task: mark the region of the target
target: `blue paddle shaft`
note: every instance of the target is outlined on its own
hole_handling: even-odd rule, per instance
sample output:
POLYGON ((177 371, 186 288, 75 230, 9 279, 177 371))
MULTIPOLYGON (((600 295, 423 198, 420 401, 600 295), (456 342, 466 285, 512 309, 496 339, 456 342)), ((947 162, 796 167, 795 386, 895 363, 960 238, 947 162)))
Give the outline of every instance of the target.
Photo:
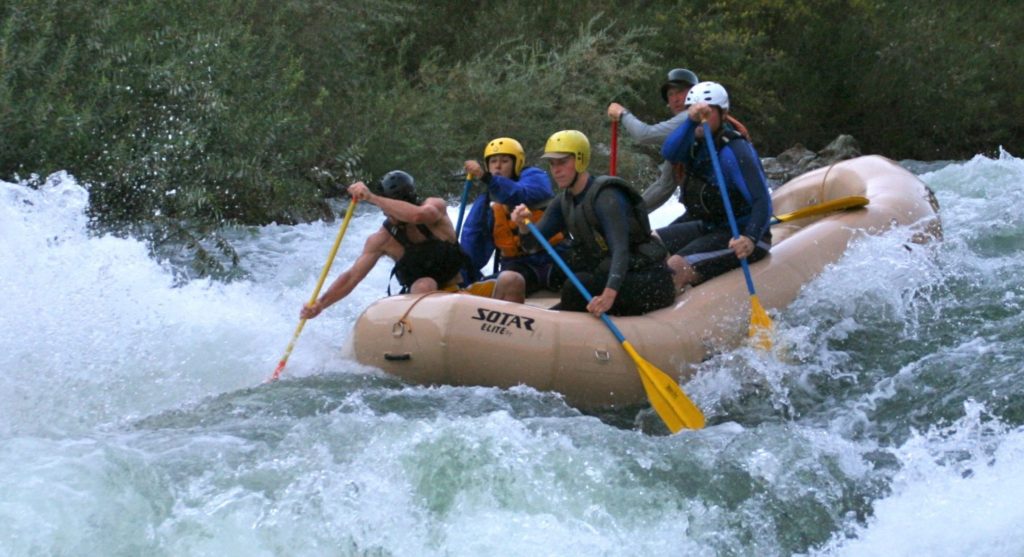
MULTIPOLYGON (((527 226, 532 234, 545 249, 555 262, 572 282, 588 303, 592 300, 593 297, 547 240, 532 222, 527 221, 527 226)), ((625 342, 625 337, 605 312, 600 315, 602 320, 609 328, 620 343, 625 342)))
MULTIPOLYGON (((737 224, 734 215, 720 163, 714 144, 714 139, 710 126, 706 121, 702 124, 704 132, 704 138, 708 148, 710 158, 714 169, 720 192, 726 211, 732 234, 734 239, 740 236, 737 224)), ((744 274, 749 294, 753 296, 755 291, 747 260, 746 258, 741 258, 740 261, 744 274)))
POLYGON ((462 224, 469 193, 473 183, 471 179, 467 178, 462 194, 456 228, 456 239, 458 242, 461 232, 462 224))

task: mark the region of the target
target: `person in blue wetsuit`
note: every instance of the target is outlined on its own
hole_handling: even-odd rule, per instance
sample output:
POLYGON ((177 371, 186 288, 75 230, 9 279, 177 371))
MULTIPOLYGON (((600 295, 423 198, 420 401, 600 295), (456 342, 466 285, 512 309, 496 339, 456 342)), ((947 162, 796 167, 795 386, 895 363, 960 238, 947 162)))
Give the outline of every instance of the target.
MULTIPOLYGON (((585 135, 575 130, 564 130, 551 135, 546 144, 544 158, 549 160, 552 177, 561 190, 536 226, 544 238, 551 238, 560 233, 565 235, 567 247, 564 258, 568 266, 593 297, 589 304, 570 281, 563 284, 558 308, 571 311, 588 311, 596 315, 606 312, 613 315, 637 315, 669 305, 675 300, 675 289, 664 260, 667 254, 661 244, 652 236, 645 206, 639 194, 620 178, 609 176, 596 177, 589 174, 590 144, 585 135)), ((524 223, 532 214, 526 205, 518 205, 510 217, 517 224, 524 246, 538 243, 524 223)))
POLYGON ((467 282, 474 282, 483 278, 481 270, 496 253, 497 268, 501 270, 492 297, 522 303, 525 295, 544 289, 558 291, 565 278, 546 252, 538 246, 525 250, 520 241, 517 227, 509 220, 510 211, 519 204, 526 204, 533 212, 534 220, 540 220, 543 211, 554 195, 547 173, 537 168, 525 166, 525 151, 517 140, 502 136, 489 142, 484 151, 485 171, 476 160, 467 160, 464 165, 467 175, 477 178, 485 188, 484 193, 476 198, 465 221, 460 241, 471 261, 467 274, 467 282))
POLYGON ((654 232, 671 254, 668 260, 677 288, 698 284, 739 266, 741 257, 753 263, 768 254, 771 246, 770 222, 772 211, 770 193, 758 154, 748 140, 727 122, 729 99, 726 89, 716 82, 702 82, 691 88, 686 100, 688 119, 667 137, 661 153, 670 162, 682 164, 687 172, 681 190, 680 199, 686 209, 684 215, 669 225, 654 232), (739 238, 733 238, 706 143, 709 139, 715 142, 729 197, 740 232, 739 238), (701 122, 707 120, 714 138, 705 138, 701 122))

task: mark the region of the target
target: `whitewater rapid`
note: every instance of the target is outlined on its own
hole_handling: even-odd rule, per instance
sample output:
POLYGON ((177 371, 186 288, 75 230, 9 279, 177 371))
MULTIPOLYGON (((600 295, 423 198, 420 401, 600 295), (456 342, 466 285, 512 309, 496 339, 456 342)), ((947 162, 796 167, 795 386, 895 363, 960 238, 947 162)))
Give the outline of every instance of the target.
MULTIPOLYGON (((744 347, 709 360, 684 388, 713 421, 706 430, 665 437, 646 435, 629 425, 653 419, 648 409, 636 415, 582 415, 554 394, 530 390, 409 386, 345 359, 339 350, 361 310, 385 293, 391 265, 380 263, 350 297, 308 323, 288 363, 285 380, 265 385, 297 324, 298 309, 311 293, 340 221, 225 230, 240 253, 243 277, 228 283, 202 278, 181 282, 172 262, 152 257, 142 240, 93 232, 87 216, 88 187, 66 173, 53 174, 37 186, 0 181, 0 470, 0 555, 646 555, 655 552, 700 555, 1024 555, 1024 511, 1018 502, 1024 495, 1024 261, 1024 160, 1004 152, 918 172, 939 198, 946 240, 929 247, 909 246, 907 229, 861 239, 775 319, 785 353, 768 355, 744 347)), ((328 280, 352 263, 363 242, 382 222, 379 210, 359 207, 328 280)), ((669 204, 652 218, 657 225, 673 218, 679 207, 669 204)))

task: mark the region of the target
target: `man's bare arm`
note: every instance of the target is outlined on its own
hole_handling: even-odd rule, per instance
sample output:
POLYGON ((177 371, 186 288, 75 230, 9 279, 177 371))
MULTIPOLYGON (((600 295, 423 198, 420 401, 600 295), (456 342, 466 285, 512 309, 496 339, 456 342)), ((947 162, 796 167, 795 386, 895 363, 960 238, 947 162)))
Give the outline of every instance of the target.
POLYGON ((300 318, 309 319, 315 317, 326 308, 346 297, 367 275, 377 262, 385 253, 384 248, 390 238, 388 232, 382 228, 369 237, 364 245, 363 251, 351 267, 338 276, 313 305, 304 306, 300 313, 300 318))

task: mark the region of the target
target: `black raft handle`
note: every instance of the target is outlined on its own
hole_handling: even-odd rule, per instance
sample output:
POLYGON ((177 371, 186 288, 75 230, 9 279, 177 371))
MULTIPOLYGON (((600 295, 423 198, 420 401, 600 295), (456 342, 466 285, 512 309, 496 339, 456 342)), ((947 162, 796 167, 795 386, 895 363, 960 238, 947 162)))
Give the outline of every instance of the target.
POLYGON ((390 361, 406 361, 411 360, 411 354, 407 353, 401 354, 397 354, 385 353, 384 356, 385 360, 390 361))

